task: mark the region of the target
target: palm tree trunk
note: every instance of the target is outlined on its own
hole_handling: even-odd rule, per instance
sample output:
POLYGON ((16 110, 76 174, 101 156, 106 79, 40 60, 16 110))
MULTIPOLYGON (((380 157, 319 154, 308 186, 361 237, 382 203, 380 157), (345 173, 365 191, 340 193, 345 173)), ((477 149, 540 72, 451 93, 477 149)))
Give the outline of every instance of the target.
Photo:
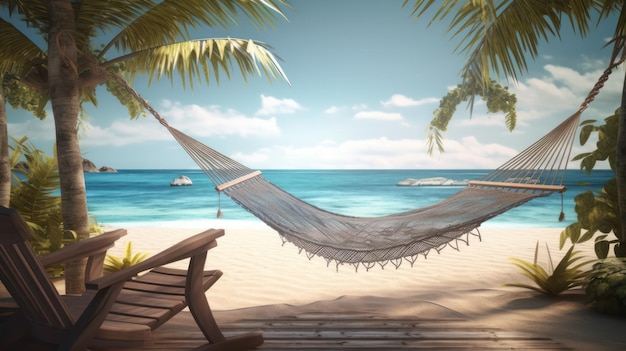
POLYGON ((0 206, 9 207, 11 186, 11 167, 9 163, 8 131, 7 126, 7 119, 6 106, 2 84, 3 79, 3 75, 0 74, 0 206))
POLYGON ((621 256, 626 257, 626 76, 625 76, 623 85, 621 106, 618 131, 616 153, 616 163, 615 167, 617 184, 618 206, 618 213, 620 224, 620 231, 619 236, 620 246, 619 250, 622 254, 621 256))
MULTIPOLYGON (((50 97, 55 123, 63 219, 64 229, 73 231, 77 236, 79 240, 89 236, 89 224, 86 197, 86 191, 82 166, 82 158, 78 141, 78 115, 80 104, 79 75, 77 69, 77 52, 73 35, 75 27, 73 11, 70 0, 50 0, 47 2, 50 21, 48 45, 48 66, 50 97)), ((66 263, 66 292, 70 294, 81 294, 84 290, 84 280, 85 260, 66 263)))

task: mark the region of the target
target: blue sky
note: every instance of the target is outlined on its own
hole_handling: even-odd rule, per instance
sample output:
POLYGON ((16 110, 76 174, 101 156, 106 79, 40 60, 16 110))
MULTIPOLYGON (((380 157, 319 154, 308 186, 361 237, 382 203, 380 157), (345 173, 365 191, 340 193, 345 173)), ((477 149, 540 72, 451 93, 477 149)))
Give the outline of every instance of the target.
MULTIPOLYGON (((447 22, 428 26, 428 16, 415 21, 400 0, 292 0, 294 11, 287 11, 288 21, 283 21, 274 29, 259 31, 244 22, 229 31, 206 29, 196 31, 195 38, 223 37, 250 38, 271 44, 291 84, 279 81, 269 82, 265 77, 251 77, 247 84, 238 77, 208 84, 194 84, 194 89, 183 89, 178 82, 161 81, 150 84, 141 76, 133 86, 176 128, 248 166, 257 169, 408 169, 495 168, 529 145, 575 111, 607 64, 611 50, 603 47, 612 34, 615 21, 606 21, 583 40, 564 30, 562 38, 541 44, 538 58, 530 62, 529 71, 516 82, 505 82, 517 96, 518 125, 513 133, 507 131, 501 114, 486 114, 482 106, 477 106, 471 119, 464 105, 460 106, 445 135, 445 154, 427 155, 426 130, 441 97, 461 80, 457 77, 466 59, 453 51, 457 43, 446 34, 447 22)), ((130 120, 125 109, 103 89, 98 89, 98 108, 87 106, 89 116, 81 133, 81 148, 84 155, 98 166, 109 166, 119 169, 198 168, 160 124, 152 117, 130 120)), ((26 135, 44 150, 50 150, 54 139, 53 119, 39 120, 23 112, 8 108, 9 134, 16 137, 26 135)), ((612 113, 620 102, 624 71, 620 69, 615 72, 601 93, 584 115, 585 119, 601 119, 612 113)))

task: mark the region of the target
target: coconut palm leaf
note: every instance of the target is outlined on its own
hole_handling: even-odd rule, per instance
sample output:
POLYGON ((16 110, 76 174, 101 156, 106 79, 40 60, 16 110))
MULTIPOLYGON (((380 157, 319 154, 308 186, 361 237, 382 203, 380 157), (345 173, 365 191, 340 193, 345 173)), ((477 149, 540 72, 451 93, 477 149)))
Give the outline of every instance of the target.
MULTIPOLYGON (((112 0, 105 4, 94 4, 90 2, 83 5, 80 11, 87 11, 95 17, 84 16, 84 21, 93 21, 92 25, 98 25, 104 28, 118 27, 121 31, 104 47, 101 58, 113 47, 120 52, 134 52, 161 45, 165 42, 172 43, 189 39, 188 29, 199 26, 228 28, 238 23, 241 13, 258 28, 264 28, 274 25, 279 18, 286 18, 279 6, 288 6, 286 2, 281 0, 216 0, 212 1, 200 0, 166 0, 158 2, 148 0, 136 1, 130 6, 126 0, 112 0), (122 10, 111 13, 110 7, 117 7, 122 10)), ((83 27, 89 27, 88 23, 83 27)))
MULTIPOLYGON (((0 72, 4 73, 17 71, 26 66, 23 62, 31 62, 28 66, 32 66, 32 62, 38 61, 44 62, 45 54, 38 46, 25 35, 13 24, 0 18, 0 37, 2 41, 3 48, 0 52, 0 72)), ((27 72, 17 72, 25 74, 27 72)))
POLYGON ((219 84, 221 71, 230 79, 235 63, 245 81, 249 75, 264 75, 270 79, 282 79, 288 82, 287 76, 280 66, 276 57, 271 53, 268 45, 257 41, 231 38, 196 40, 166 45, 140 51, 109 61, 102 66, 106 67, 121 61, 124 61, 131 82, 138 73, 148 74, 150 82, 163 77, 173 80, 174 74, 179 72, 183 85, 191 84, 194 78, 210 82, 212 78, 219 84))
MULTIPOLYGON (((483 0, 473 1, 449 0, 442 2, 427 0, 405 0, 404 5, 413 1, 412 13, 416 18, 424 15, 431 6, 436 4, 440 6, 433 16, 430 23, 452 16, 448 31, 454 39, 459 37, 460 41, 455 50, 469 57, 460 75, 466 79, 473 79, 486 87, 490 80, 491 73, 516 80, 518 75, 527 71, 527 55, 534 59, 538 54, 538 46, 542 41, 546 41, 551 37, 559 37, 562 23, 565 18, 575 32, 584 37, 590 29, 590 20, 592 11, 597 11, 602 19, 620 9, 622 5, 620 1, 603 1, 591 0, 554 2, 534 1, 503 1, 483 0)), ((622 35, 623 28, 617 27, 615 37, 622 35)))

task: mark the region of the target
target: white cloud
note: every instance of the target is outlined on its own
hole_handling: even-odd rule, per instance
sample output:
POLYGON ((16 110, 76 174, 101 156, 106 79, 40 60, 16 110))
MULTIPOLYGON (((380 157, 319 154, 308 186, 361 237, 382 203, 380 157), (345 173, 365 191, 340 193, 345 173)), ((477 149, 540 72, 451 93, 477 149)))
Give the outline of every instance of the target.
POLYGON ((558 86, 549 80, 544 80, 536 78, 530 78, 524 83, 520 83, 511 90, 517 95, 517 106, 519 110, 535 111, 535 119, 549 115, 557 111, 561 111, 569 109, 573 112, 578 107, 576 104, 578 100, 577 95, 568 87, 558 86))
POLYGON ((264 119, 256 117, 249 117, 233 109, 223 109, 219 106, 215 105, 204 107, 194 104, 188 105, 172 104, 170 108, 162 113, 173 127, 178 129, 187 131, 191 134, 199 136, 220 136, 237 135, 245 137, 248 136, 276 136, 281 134, 275 117, 264 119))
POLYGON ((359 111, 354 116, 355 119, 361 119, 382 120, 402 120, 402 115, 398 113, 393 113, 378 111, 359 111))
POLYGON ((425 141, 420 139, 393 139, 381 137, 379 138, 349 140, 342 142, 324 140, 310 147, 282 146, 261 149, 249 154, 238 153, 235 157, 251 167, 262 168, 284 168, 288 164, 288 168, 323 169, 400 169, 404 168, 411 169, 417 168, 424 169, 465 168, 469 169, 482 168, 493 169, 517 154, 517 150, 498 144, 480 144, 475 137, 467 137, 460 140, 446 140, 446 153, 428 156, 425 141))
POLYGON ((340 107, 336 106, 332 106, 323 111, 326 114, 335 114, 341 111, 343 109, 340 107))
POLYGON ((543 67, 550 75, 550 80, 562 84, 565 88, 575 92, 583 93, 587 93, 601 74, 601 70, 590 71, 583 74, 571 68, 553 65, 547 65, 543 67))
MULTIPOLYGON (((48 116, 45 120, 40 120, 34 117, 28 118, 24 122, 14 123, 9 122, 7 126, 8 132, 9 135, 18 139, 26 135, 31 141, 37 141, 39 142, 44 141, 50 143, 54 143, 55 139, 55 134, 54 119, 51 112, 48 112, 48 116)), ((11 119, 9 111, 9 120, 11 119)))
POLYGON ((238 152, 232 155, 232 158, 245 165, 254 165, 263 164, 270 160, 271 156, 271 148, 261 148, 252 153, 247 153, 238 152))
MULTIPOLYGON (((547 65, 543 67, 549 75, 541 78, 531 78, 519 83, 510 90, 517 95, 518 125, 528 125, 532 121, 550 117, 565 119, 577 110, 604 70, 599 61, 592 62, 588 61, 587 66, 596 65, 594 70, 582 73, 570 68, 556 65, 547 65)), ((620 79, 610 79, 605 84, 602 90, 590 107, 596 112, 605 113, 611 113, 619 104, 622 88, 620 79)))
MULTIPOLYGON (((275 118, 264 119, 256 117, 249 117, 231 109, 224 110, 216 105, 205 107, 193 104, 189 105, 182 105, 176 102, 164 101, 161 113, 171 126, 191 136, 198 137, 220 137, 237 135, 242 137, 255 136, 268 137, 282 134, 275 118)), ((142 143, 148 141, 174 141, 173 137, 157 121, 150 118, 133 121, 126 119, 116 120, 108 126, 98 126, 88 124, 81 140, 81 145, 98 146, 110 145, 119 146, 142 143)))
POLYGON ((280 99, 270 96, 261 95, 262 105, 260 109, 256 112, 259 115, 291 114, 299 110, 303 109, 299 103, 292 99, 280 99))
POLYGON ((401 94, 393 94, 390 99, 385 101, 381 101, 381 104, 386 107, 404 107, 417 106, 434 103, 438 103, 440 99, 436 98, 426 98, 418 100, 413 99, 401 94))
POLYGON ((108 146, 117 147, 154 141, 169 141, 173 140, 171 135, 157 121, 141 120, 132 121, 130 120, 121 120, 115 121, 109 126, 103 127, 90 124, 86 124, 84 131, 81 134, 80 146, 108 146))

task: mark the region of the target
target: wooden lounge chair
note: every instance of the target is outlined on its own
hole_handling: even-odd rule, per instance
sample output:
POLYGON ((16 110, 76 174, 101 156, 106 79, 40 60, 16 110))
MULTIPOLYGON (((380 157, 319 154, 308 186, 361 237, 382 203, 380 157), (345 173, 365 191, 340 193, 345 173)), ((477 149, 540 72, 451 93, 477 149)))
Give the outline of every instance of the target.
MULTIPOLYGON (((116 229, 88 239, 81 242, 75 245, 69 245, 44 256, 39 257, 39 260, 44 267, 55 264, 64 263, 75 259, 88 258, 85 273, 85 281, 89 281, 103 276, 103 265, 108 249, 112 248, 117 240, 127 233, 125 229, 116 229)), ((0 298, 0 320, 14 313, 18 308, 15 300, 9 297, 0 298)), ((4 232, 0 232, 1 237, 4 232)))
MULTIPOLYGON (((208 342, 197 350, 241 350, 253 348, 264 342, 261 333, 249 333, 227 338, 219 330, 204 293, 221 275, 220 271, 205 271, 204 267, 207 251, 216 246, 216 239, 224 234, 223 229, 211 229, 188 238, 138 264, 120 271, 99 277, 99 269, 95 268, 96 263, 101 264, 104 257, 100 252, 92 260, 87 274, 86 293, 79 296, 61 296, 47 275, 41 261, 36 257, 27 241, 29 233, 26 223, 17 211, 0 207, 0 278, 19 307, 16 312, 0 325, 0 350, 42 349, 65 350, 136 348, 152 343, 153 331, 187 306, 208 342), (184 259, 189 259, 188 271, 161 266, 184 259)), ((76 252, 86 252, 90 249, 72 249, 76 252)), ((124 230, 108 236, 124 235, 124 230)), ((71 246, 88 243, 89 239, 71 246)))

